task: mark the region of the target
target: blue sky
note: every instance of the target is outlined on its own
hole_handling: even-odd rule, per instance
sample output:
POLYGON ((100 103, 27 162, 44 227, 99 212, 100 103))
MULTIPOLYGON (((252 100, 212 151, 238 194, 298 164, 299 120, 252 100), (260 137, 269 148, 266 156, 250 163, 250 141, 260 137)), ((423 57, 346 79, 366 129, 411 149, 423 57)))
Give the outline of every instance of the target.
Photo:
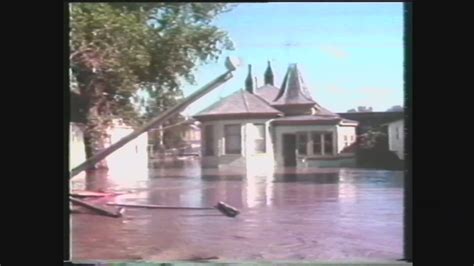
POLYGON ((188 95, 219 75, 225 72, 224 60, 227 55, 238 56, 245 64, 234 72, 234 78, 188 107, 184 113, 192 115, 216 101, 244 87, 244 81, 247 74, 247 64, 252 64, 253 76, 257 77, 258 86, 263 85, 263 75, 268 60, 271 61, 275 77, 275 85, 279 87, 289 64, 296 63, 314 99, 323 106, 334 112, 343 112, 358 106, 372 106, 375 111, 384 111, 394 105, 403 105, 403 3, 244 3, 236 6, 232 11, 220 15, 214 23, 222 29, 228 32, 235 45, 235 51, 225 51, 217 63, 211 63, 198 67, 195 73, 197 85, 183 84, 184 95, 188 95))

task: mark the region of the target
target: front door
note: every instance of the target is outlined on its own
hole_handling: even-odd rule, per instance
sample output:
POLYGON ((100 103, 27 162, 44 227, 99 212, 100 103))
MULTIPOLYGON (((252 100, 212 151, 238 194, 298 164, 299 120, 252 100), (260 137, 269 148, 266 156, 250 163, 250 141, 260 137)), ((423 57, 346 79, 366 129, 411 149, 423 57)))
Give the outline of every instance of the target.
POLYGON ((284 134, 283 137, 283 150, 284 166, 296 166, 296 135, 294 134, 284 134))

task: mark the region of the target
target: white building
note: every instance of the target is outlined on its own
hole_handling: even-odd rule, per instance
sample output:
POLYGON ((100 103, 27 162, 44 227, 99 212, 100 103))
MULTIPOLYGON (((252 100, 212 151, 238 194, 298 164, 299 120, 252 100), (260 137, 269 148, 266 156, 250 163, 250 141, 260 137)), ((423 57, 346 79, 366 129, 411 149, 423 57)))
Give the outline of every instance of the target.
POLYGON ((290 65, 284 79, 282 86, 278 88, 273 85, 273 73, 269 63, 264 76, 265 85, 254 90, 250 65, 245 90, 240 90, 229 96, 220 100, 193 117, 201 122, 202 134, 202 167, 212 167, 225 168, 229 167, 253 169, 271 169, 275 166, 320 167, 331 167, 350 166, 355 163, 354 154, 345 152, 344 148, 349 146, 356 141, 356 132, 357 122, 345 119, 336 114, 329 111, 314 101, 304 83, 295 63, 290 65))
POLYGON ((399 119, 399 120, 392 122, 388 124, 388 132, 389 150, 395 152, 400 159, 404 161, 404 121, 403 119, 399 119))
MULTIPOLYGON (((132 168, 148 168, 148 152, 147 150, 148 138, 147 134, 142 134, 116 151, 105 158, 109 169, 119 171, 132 168)), ((86 157, 84 140, 83 136, 84 126, 79 123, 70 123, 69 155, 69 168, 72 169, 85 161, 86 157)), ((115 120, 112 126, 107 129, 107 133, 109 137, 105 146, 108 147, 122 138, 133 132, 132 128, 124 124, 119 120, 115 120)))

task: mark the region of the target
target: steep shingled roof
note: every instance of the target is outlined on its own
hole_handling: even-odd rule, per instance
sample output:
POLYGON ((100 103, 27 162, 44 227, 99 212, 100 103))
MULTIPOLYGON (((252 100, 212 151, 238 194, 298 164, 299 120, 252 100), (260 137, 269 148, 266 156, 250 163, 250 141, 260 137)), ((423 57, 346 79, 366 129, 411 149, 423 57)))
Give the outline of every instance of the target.
POLYGON ((287 72, 284 78, 283 83, 277 96, 272 103, 272 105, 311 105, 316 103, 312 98, 307 88, 304 84, 303 80, 300 73, 297 68, 297 64, 291 64, 288 68, 287 72))
POLYGON ((279 88, 276 87, 268 84, 265 85, 257 88, 254 93, 258 96, 265 100, 267 103, 271 104, 271 102, 275 99, 279 92, 279 88))
POLYGON ((334 113, 323 107, 317 103, 315 103, 314 108, 316 109, 316 113, 314 114, 322 116, 341 117, 338 114, 334 113))
POLYGON ((216 116, 241 115, 263 115, 276 117, 282 114, 281 112, 277 110, 272 107, 261 98, 244 90, 239 90, 234 93, 218 101, 202 111, 195 115, 194 118, 198 120, 201 118, 216 116))

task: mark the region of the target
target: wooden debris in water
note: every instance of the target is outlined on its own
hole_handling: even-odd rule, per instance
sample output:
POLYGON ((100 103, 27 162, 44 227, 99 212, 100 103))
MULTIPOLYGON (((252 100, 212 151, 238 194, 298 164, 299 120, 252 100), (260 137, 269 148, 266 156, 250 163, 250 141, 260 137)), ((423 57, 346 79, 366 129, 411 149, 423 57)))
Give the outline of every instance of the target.
POLYGON ((229 217, 233 217, 237 216, 240 212, 235 208, 221 201, 214 207, 217 209, 222 213, 227 216, 229 217))
POLYGON ((226 216, 230 217, 234 217, 238 215, 240 212, 235 208, 221 201, 222 202, 218 202, 216 206, 212 207, 193 207, 171 206, 158 205, 146 204, 138 204, 122 203, 118 203, 108 202, 107 205, 111 206, 115 206, 135 208, 139 208, 162 209, 175 209, 198 210, 209 210, 216 209, 226 216))
POLYGON ((79 205, 95 212, 96 213, 107 216, 116 218, 121 217, 124 210, 122 208, 114 212, 98 207, 81 200, 70 197, 70 201, 75 204, 79 205))
POLYGON ((158 205, 146 204, 134 204, 122 203, 118 203, 108 202, 107 205, 114 206, 128 207, 135 208, 142 208, 161 209, 182 209, 201 210, 206 210, 213 209, 215 208, 203 207, 191 207, 171 206, 158 205))

